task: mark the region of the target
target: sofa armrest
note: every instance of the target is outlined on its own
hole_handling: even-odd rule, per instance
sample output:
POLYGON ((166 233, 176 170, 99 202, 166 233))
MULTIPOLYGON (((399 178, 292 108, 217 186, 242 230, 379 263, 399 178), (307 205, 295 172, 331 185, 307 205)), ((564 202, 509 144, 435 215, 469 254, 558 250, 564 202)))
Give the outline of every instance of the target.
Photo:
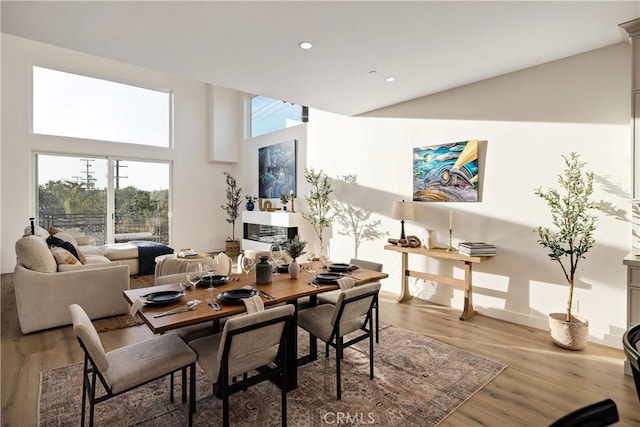
POLYGON ((25 333, 48 328, 70 324, 71 318, 68 309, 69 304, 77 303, 86 311, 90 318, 94 319, 126 313, 128 309, 128 305, 123 295, 123 291, 129 289, 129 267, 125 265, 114 265, 110 263, 100 267, 84 270, 50 273, 42 273, 30 270, 18 262, 14 271, 14 282, 16 301, 21 330, 25 333))

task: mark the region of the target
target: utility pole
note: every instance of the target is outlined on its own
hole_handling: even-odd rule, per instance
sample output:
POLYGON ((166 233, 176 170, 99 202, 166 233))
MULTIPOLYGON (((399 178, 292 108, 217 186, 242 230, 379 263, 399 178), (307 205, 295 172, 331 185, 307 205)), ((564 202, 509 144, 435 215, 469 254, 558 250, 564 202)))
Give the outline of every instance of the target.
POLYGON ((85 166, 84 171, 80 171, 85 175, 85 180, 87 188, 87 189, 91 189, 94 188, 96 179, 94 178, 91 170, 92 164, 95 160, 93 159, 83 158, 79 160, 83 162, 84 162, 85 166))
POLYGON ((129 177, 127 176, 122 176, 120 172, 120 168, 126 168, 129 166, 127 165, 119 163, 122 161, 118 160, 115 160, 115 172, 114 176, 115 180, 115 188, 118 189, 120 188, 120 179, 126 179, 129 177))

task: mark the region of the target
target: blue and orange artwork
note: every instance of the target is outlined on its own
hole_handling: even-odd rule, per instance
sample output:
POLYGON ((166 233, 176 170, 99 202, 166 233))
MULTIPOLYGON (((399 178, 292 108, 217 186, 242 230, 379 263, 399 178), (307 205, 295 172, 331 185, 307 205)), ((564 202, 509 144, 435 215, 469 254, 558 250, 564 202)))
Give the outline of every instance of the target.
POLYGON ((473 140, 458 142, 426 147, 413 148, 413 201, 444 202, 478 202, 478 140, 473 140))

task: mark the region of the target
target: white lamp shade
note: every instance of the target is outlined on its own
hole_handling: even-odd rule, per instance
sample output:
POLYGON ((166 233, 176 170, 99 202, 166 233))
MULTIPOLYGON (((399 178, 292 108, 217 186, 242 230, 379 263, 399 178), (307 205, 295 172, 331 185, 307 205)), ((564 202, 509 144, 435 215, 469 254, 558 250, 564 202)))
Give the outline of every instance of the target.
POLYGON ((415 220, 414 207, 413 203, 409 202, 400 201, 396 201, 393 205, 392 212, 392 218, 402 220, 415 220))

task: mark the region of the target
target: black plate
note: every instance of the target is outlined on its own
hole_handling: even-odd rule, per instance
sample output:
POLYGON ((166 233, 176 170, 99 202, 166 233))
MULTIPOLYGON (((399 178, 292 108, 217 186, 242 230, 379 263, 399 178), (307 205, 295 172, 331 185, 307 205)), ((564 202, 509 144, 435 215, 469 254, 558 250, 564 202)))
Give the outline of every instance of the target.
POLYGON ((206 276, 201 279, 199 283, 198 281, 198 286, 217 286, 223 284, 227 281, 228 281, 228 276, 222 275, 214 275, 210 276, 206 276))
POLYGON ((184 297, 185 293, 181 291, 160 291, 147 294, 142 296, 145 300, 145 304, 150 305, 156 305, 167 304, 175 302, 180 300, 184 297))
POLYGON ((256 295, 260 295, 257 290, 243 289, 233 289, 235 290, 224 291, 218 295, 217 299, 224 303, 234 304, 238 304, 242 303, 242 299, 249 298, 256 295))
POLYGON ((278 265, 277 270, 280 273, 288 273, 288 268, 289 264, 280 264, 282 265, 278 265))
POLYGON ((349 264, 341 263, 332 263, 327 266, 329 270, 329 271, 336 272, 345 272, 350 271, 356 268, 356 266, 353 266, 349 264))
POLYGON ((343 277, 343 274, 337 273, 322 273, 316 275, 315 280, 319 283, 329 283, 333 284, 334 283, 339 279, 343 277))

